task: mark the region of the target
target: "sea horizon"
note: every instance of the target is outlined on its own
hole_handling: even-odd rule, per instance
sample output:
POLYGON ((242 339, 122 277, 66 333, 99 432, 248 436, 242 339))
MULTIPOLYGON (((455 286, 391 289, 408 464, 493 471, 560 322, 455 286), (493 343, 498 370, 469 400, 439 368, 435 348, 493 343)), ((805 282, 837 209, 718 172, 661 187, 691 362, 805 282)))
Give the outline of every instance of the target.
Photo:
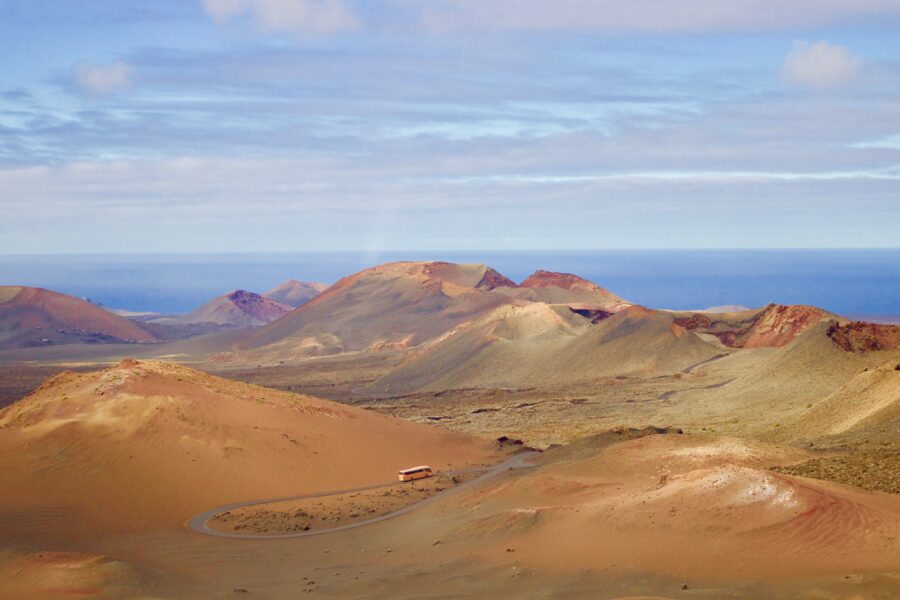
POLYGON ((454 250, 253 252, 26 254, 0 254, 0 284, 42 287, 92 300, 111 309, 172 314, 185 312, 233 289, 243 289, 262 293, 289 279, 333 283, 343 277, 373 265, 400 260, 439 260, 464 263, 485 263, 518 283, 537 269, 572 273, 592 281, 633 302, 653 308, 687 310, 726 305, 757 307, 770 303, 814 305, 848 317, 895 317, 900 314, 900 248, 721 249, 529 250, 454 250))

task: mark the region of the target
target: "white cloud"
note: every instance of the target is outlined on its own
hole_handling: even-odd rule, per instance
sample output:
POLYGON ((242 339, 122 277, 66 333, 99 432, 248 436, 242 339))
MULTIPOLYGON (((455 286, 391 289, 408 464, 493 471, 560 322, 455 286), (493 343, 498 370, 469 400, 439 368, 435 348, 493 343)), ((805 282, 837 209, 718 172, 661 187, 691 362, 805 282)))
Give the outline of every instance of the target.
POLYGON ((862 61, 851 53, 847 48, 841 46, 829 44, 823 41, 813 43, 803 42, 796 42, 784 61, 780 74, 784 81, 797 85, 820 88, 827 88, 849 83, 860 75, 862 68, 862 61))
POLYGON ((205 9, 217 24, 225 24, 235 17, 248 16, 265 31, 295 33, 333 33, 356 29, 359 23, 356 14, 343 0, 202 0, 205 9))
POLYGON ((850 246, 894 246, 900 206, 893 202, 897 174, 880 177, 849 173, 825 177, 817 173, 643 173, 559 180, 477 179, 453 182, 404 177, 416 166, 405 160, 391 169, 392 161, 346 160, 312 155, 294 158, 237 159, 209 157, 83 162, 62 165, 0 168, 0 213, 9 217, 0 221, 0 253, 222 251, 224 242, 230 251, 452 248, 516 248, 659 247, 662 242, 691 249, 700 240, 709 247, 799 246, 820 247, 838 243, 850 246), (748 233, 746 222, 767 222, 766 237, 748 233), (496 223, 502 221, 513 234, 498 236, 496 223), (597 238, 597 222, 604 223, 604 236, 597 238), (105 235, 85 235, 86 231, 103 231, 105 235))
POLYGON ((102 95, 127 87, 130 83, 130 79, 132 72, 132 67, 124 62, 119 61, 106 65, 93 65, 85 63, 80 63, 74 67, 74 79, 87 93, 102 95))

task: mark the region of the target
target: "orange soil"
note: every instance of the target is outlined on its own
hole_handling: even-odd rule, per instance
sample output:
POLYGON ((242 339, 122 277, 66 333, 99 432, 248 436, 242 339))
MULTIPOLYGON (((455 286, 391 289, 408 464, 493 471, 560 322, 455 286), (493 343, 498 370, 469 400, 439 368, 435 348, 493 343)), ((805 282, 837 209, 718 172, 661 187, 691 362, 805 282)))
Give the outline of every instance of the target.
POLYGON ((62 598, 82 598, 132 596, 126 592, 139 580, 136 574, 128 565, 104 556, 80 553, 58 552, 40 552, 24 553, 0 551, 0 597, 12 599, 47 600, 62 598))
POLYGON ((107 370, 84 374, 66 373, 56 377, 28 397, 0 411, 0 534, 13 538, 45 535, 56 538, 116 531, 140 531, 179 526, 187 517, 224 503, 307 494, 392 481, 399 469, 425 463, 442 470, 499 460, 495 446, 476 438, 388 417, 336 403, 225 380, 169 363, 125 361, 107 370))
POLYGON ((900 570, 900 497, 773 473, 764 467, 774 461, 798 461, 802 454, 725 438, 709 439, 667 435, 636 439, 585 455, 555 457, 551 451, 542 458, 547 464, 535 471, 468 494, 459 509, 462 522, 454 531, 454 543, 469 544, 485 556, 499 556, 508 548, 523 565, 539 570, 629 567, 667 575, 718 580, 777 580, 784 577, 825 576, 837 573, 880 573, 900 570))

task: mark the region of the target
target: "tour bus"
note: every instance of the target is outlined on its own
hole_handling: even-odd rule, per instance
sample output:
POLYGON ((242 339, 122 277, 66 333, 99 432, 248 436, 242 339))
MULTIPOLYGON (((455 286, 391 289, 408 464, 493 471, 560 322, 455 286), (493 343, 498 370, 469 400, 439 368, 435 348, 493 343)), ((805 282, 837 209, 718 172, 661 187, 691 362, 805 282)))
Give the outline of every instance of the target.
POLYGON ((431 467, 426 465, 423 465, 399 471, 399 481, 409 481, 417 479, 429 477, 433 475, 433 471, 431 467))

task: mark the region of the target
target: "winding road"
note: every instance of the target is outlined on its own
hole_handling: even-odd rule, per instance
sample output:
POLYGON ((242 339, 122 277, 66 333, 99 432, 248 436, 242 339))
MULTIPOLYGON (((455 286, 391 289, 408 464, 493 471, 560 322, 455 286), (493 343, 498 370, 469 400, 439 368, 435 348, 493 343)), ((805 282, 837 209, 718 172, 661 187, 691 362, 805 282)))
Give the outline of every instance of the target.
MULTIPOLYGON (((211 509, 193 517, 188 523, 189 528, 197 532, 217 537, 240 539, 280 539, 305 537, 328 534, 366 526, 404 514, 440 499, 459 492, 495 477, 501 473, 513 469, 534 467, 524 461, 539 454, 539 452, 529 451, 520 453, 490 468, 477 478, 440 492, 424 500, 406 506, 398 510, 363 521, 323 530, 276 534, 245 534, 213 530, 208 525, 208 521, 220 514, 231 510, 280 502, 330 496, 371 490, 396 485, 396 481, 355 488, 303 495, 228 504, 211 509)), ((458 473, 465 470, 445 472, 445 474, 458 473)))

